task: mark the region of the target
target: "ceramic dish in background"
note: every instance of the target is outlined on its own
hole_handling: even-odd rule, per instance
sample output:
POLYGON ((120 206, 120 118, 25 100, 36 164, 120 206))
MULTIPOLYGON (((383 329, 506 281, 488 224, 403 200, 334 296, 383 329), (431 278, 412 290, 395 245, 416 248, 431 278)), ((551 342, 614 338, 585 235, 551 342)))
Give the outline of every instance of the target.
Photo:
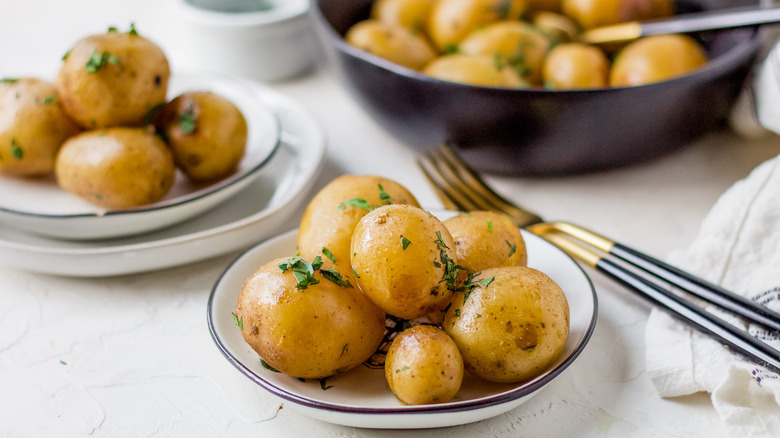
POLYGON ((236 259, 223 274, 214 287, 208 303, 207 320, 211 334, 219 349, 229 362, 253 382, 278 397, 290 403, 284 405, 297 409, 314 418, 333 423, 358 427, 399 429, 441 427, 469 423, 498 415, 519 406, 541 390, 576 360, 587 344, 594 329, 597 315, 597 298, 590 280, 577 263, 560 250, 537 236, 523 232, 528 249, 528 265, 543 271, 559 284, 566 295, 570 309, 570 333, 562 355, 538 377, 521 384, 495 384, 467 377, 455 399, 447 403, 427 405, 404 405, 392 393, 386 383, 383 368, 372 368, 362 365, 344 374, 327 379, 328 390, 324 392, 319 381, 313 378, 303 382, 293 377, 271 371, 262 366, 258 356, 244 340, 234 322, 232 314, 243 282, 259 267, 275 258, 294 255, 297 232, 293 230, 257 245, 236 259))
MULTIPOLYGON (((395 64, 347 44, 343 37, 352 25, 368 17, 373 0, 312 0, 312 16, 329 63, 357 101, 388 132, 415 149, 426 151, 445 143, 449 144, 474 168, 483 171, 516 175, 568 174, 623 166, 653 159, 677 150, 724 122, 749 72, 761 42, 756 28, 742 28, 701 35, 711 59, 707 65, 687 75, 670 80, 641 86, 584 90, 510 89, 474 86, 438 80, 416 71, 395 64)), ((757 4, 757 0, 678 0, 676 4, 687 8, 710 10, 757 4)))
POLYGON ((269 88, 258 86, 253 95, 275 112, 280 122, 282 139, 279 149, 256 179, 237 196, 227 200, 217 208, 189 221, 161 230, 133 237, 100 241, 70 241, 48 238, 20 231, 10 227, 0 226, 0 264, 40 273, 79 277, 104 277, 157 270, 199 261, 233 251, 240 250, 290 227, 290 218, 302 207, 320 169, 325 150, 324 135, 319 125, 301 106, 288 97, 269 88))
POLYGON ((169 2, 171 13, 171 46, 170 55, 174 63, 182 68, 202 70, 233 74, 258 81, 273 81, 285 79, 304 73, 314 65, 316 41, 308 13, 309 0, 173 0, 169 2))
POLYGON ((261 170, 278 148, 280 135, 279 122, 275 114, 259 97, 258 89, 251 83, 235 78, 210 74, 172 75, 169 87, 169 97, 172 98, 185 91, 212 91, 225 97, 238 106, 247 120, 248 132, 246 151, 235 173, 220 181, 209 185, 193 184, 179 170, 172 188, 161 201, 131 209, 107 211, 80 198, 60 188, 52 178, 39 180, 0 177, 0 223, 38 234, 64 239, 85 240, 113 238, 138 234, 166 227, 191 218, 212 208, 236 194, 260 174, 261 170))

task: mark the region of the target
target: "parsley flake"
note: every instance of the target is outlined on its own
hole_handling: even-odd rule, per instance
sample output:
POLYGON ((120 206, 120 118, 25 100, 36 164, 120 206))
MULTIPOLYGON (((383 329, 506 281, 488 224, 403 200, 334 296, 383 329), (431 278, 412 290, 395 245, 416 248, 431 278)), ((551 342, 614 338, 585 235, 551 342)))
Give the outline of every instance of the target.
POLYGON ((509 258, 510 257, 516 252, 516 245, 512 244, 507 240, 506 241, 507 245, 511 246, 510 247, 510 251, 507 257, 509 258))
POLYGON ((10 148, 13 159, 14 158, 17 160, 21 160, 24 156, 24 152, 23 150, 17 142, 15 138, 11 138, 11 146, 10 148))
POLYGON ((370 212, 375 208, 363 198, 352 198, 354 199, 347 200, 340 203, 338 208, 341 210, 345 210, 347 206, 351 206, 356 208, 360 208, 370 212))
POLYGON ((331 251, 326 247, 322 247, 322 254, 324 255, 333 262, 336 263, 336 261, 335 257, 331 251))
POLYGON ((138 33, 133 22, 131 22, 130 25, 130 29, 127 33, 130 35, 137 36, 138 34, 138 33))
POLYGON ((460 309, 456 309, 455 311, 455 315, 456 317, 460 317, 461 315, 460 309))
POLYGON ((19 79, 17 78, 3 78, 1 79, 0 80, 0 84, 6 84, 4 83, 12 84, 18 82, 19 79))
POLYGON ((231 313, 231 314, 233 318, 234 324, 242 330, 243 330, 243 317, 239 318, 235 313, 231 313))
POLYGON ((197 126, 198 118, 194 110, 194 103, 190 103, 179 115, 178 121, 180 130, 184 134, 191 134, 196 130, 197 126))
POLYGON ((52 104, 56 102, 56 98, 53 96, 48 96, 44 98, 43 103, 44 104, 52 104))
POLYGON ((327 385, 326 386, 327 378, 321 378, 320 380, 319 378, 320 385, 322 390, 326 390, 331 388, 334 386, 332 385, 327 385))
POLYGON ((446 249, 449 249, 449 247, 443 242, 441 233, 440 231, 436 231, 436 233, 437 239, 433 241, 435 243, 446 249))
POLYGON ((402 249, 405 250, 412 242, 405 237, 403 235, 401 240, 402 242, 402 249))
POLYGON ((333 269, 320 269, 320 272, 323 277, 324 278, 342 287, 352 287, 352 284, 340 274, 337 270, 333 269))
POLYGON ((62 360, 58 361, 61 363, 59 364, 66 365, 68 364, 64 361, 62 360))
POLYGON ((487 222, 487 227, 489 231, 489 232, 493 232, 493 223, 491 219, 488 219, 487 222))
POLYGON ((355 276, 355 277, 359 279, 360 277, 356 270, 355 269, 353 265, 352 269, 353 273, 355 276))
POLYGON ((402 368, 398 369, 395 370, 396 373, 398 373, 402 371, 405 371, 411 368, 405 364, 402 368))
POLYGON ((387 192, 386 192, 381 184, 377 184, 380 191, 380 195, 379 196, 381 201, 388 205, 393 203, 393 200, 387 192))
POLYGON ((262 366, 270 371, 274 372, 279 373, 280 371, 276 369, 262 359, 260 359, 260 362, 262 366))
POLYGON ((319 280, 313 277, 314 272, 320 268, 322 264, 321 259, 318 255, 312 264, 299 257, 292 257, 278 264, 278 266, 283 273, 290 269, 297 281, 296 289, 304 290, 309 286, 319 284, 319 280))
POLYGON ((94 49, 89 59, 85 65, 85 68, 88 73, 93 74, 97 73, 100 69, 104 67, 109 63, 117 66, 120 62, 118 58, 107 51, 103 51, 102 53, 99 53, 94 49))

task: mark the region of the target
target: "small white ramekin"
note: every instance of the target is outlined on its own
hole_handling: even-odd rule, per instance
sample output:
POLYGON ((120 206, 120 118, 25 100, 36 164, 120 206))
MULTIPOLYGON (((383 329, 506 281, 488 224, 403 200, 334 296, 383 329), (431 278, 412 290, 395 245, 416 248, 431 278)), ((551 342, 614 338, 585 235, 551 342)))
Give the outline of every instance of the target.
POLYGON ((316 39, 308 16, 309 0, 267 0, 271 9, 245 12, 224 12, 227 3, 234 1, 239 9, 247 0, 171 0, 170 3, 174 20, 171 24, 178 28, 171 30, 172 51, 169 55, 176 66, 184 69, 211 72, 241 76, 251 80, 276 81, 290 78, 305 73, 313 66, 316 56, 316 39))

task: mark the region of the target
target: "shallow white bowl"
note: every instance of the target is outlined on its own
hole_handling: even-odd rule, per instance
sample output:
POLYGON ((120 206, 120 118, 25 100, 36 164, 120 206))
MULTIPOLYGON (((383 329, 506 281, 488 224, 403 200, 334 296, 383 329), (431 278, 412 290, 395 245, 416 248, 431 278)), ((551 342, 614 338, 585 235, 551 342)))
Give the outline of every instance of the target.
POLYGON ((575 361, 590 339, 596 323, 597 301, 595 291, 589 279, 576 262, 554 246, 539 237, 523 232, 529 254, 528 265, 544 272, 559 284, 566 295, 570 308, 570 333, 562 355, 538 377, 520 384, 497 384, 482 381, 467 375, 455 400, 447 403, 428 405, 404 405, 392 394, 385 380, 383 368, 360 366, 344 374, 329 378, 324 382, 312 379, 301 381, 293 377, 269 370, 262 366, 259 357, 243 339, 232 315, 243 282, 259 267, 275 258, 295 255, 297 230, 293 230, 257 245, 236 259, 223 274, 214 287, 208 303, 207 322, 212 336, 224 357, 252 382, 289 403, 284 404, 323 421, 358 427, 400 429, 442 427, 474 422, 501 414, 522 404, 536 394, 575 361))
POLYGON ((280 136, 279 122, 274 112, 259 99, 259 90, 255 85, 240 79, 210 74, 185 74, 172 76, 169 87, 169 99, 185 91, 212 91, 227 98, 239 107, 248 122, 248 135, 246 152, 234 174, 218 182, 208 185, 192 184, 184 175, 177 171, 176 179, 169 193, 159 202, 132 209, 108 211, 85 201, 59 187, 53 178, 33 180, 0 176, 0 223, 42 235, 64 239, 81 240, 105 239, 138 234, 166 227, 189 219, 215 207, 237 193, 253 181, 278 148, 280 136))
POLYGON ((238 10, 242 4, 253 2, 237 0, 173 0, 169 3, 173 18, 171 40, 173 44, 169 55, 175 63, 185 69, 193 69, 238 75, 252 80, 273 81, 289 78, 304 73, 312 67, 316 54, 316 39, 310 22, 308 0, 265 0, 271 7, 267 10, 243 12, 226 12, 230 4, 235 4, 238 10))

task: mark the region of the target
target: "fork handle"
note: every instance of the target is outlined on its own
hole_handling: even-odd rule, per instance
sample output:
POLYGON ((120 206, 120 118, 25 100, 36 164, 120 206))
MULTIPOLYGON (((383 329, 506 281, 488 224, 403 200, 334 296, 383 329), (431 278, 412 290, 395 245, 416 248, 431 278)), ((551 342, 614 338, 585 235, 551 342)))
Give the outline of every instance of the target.
POLYGON ((629 263, 670 283, 678 286, 690 293, 710 303, 714 304, 739 316, 773 330, 780 331, 780 314, 735 293, 693 275, 627 246, 616 242, 610 249, 609 253, 629 263))
POLYGON ((682 298, 647 279, 636 275, 618 264, 608 259, 601 259, 596 264, 596 269, 624 286, 637 292, 657 305, 670 311, 671 315, 689 324, 695 328, 709 335, 728 347, 732 350, 750 358, 758 364, 772 369, 776 372, 780 371, 780 352, 772 347, 710 313, 693 303, 682 298))

